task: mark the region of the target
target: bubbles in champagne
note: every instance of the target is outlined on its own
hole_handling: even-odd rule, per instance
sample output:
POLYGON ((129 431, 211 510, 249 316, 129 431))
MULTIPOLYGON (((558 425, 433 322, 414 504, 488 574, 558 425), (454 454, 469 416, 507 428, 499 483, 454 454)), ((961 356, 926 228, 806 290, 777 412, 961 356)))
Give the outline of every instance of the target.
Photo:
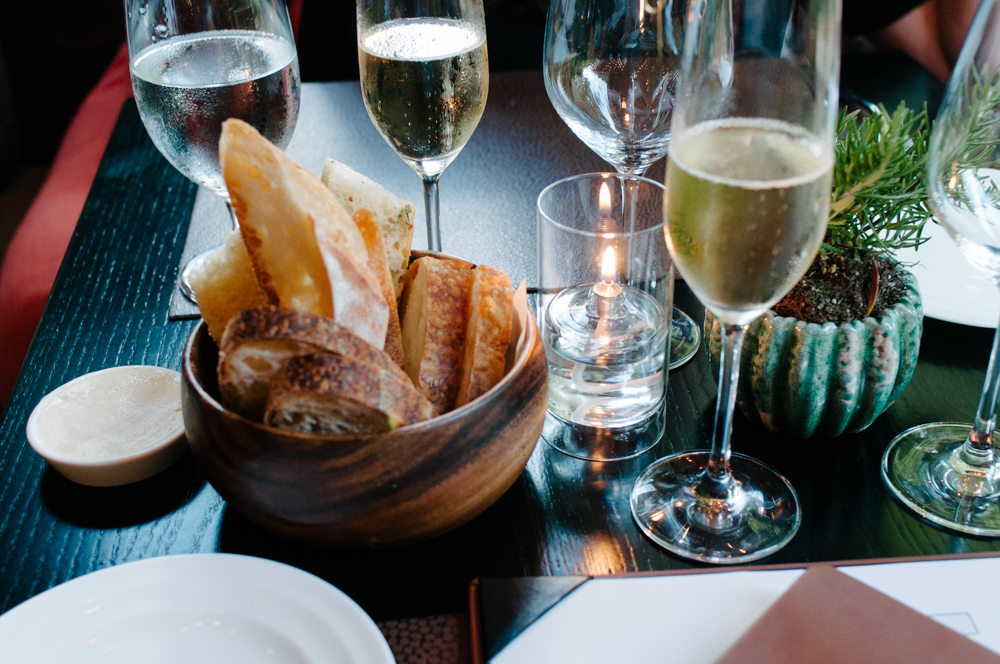
POLYGON ((832 152, 812 135, 796 127, 773 120, 740 118, 702 123, 676 136, 668 167, 666 215, 669 245, 681 272, 698 297, 721 320, 728 323, 747 323, 781 298, 805 272, 819 247, 828 219, 832 152))
POLYGON ((443 19, 426 18, 392 21, 376 26, 362 39, 362 48, 371 54, 381 58, 404 60, 434 60, 463 53, 477 47, 485 41, 485 37, 470 24, 443 19))
POLYGON ((399 19, 379 25, 360 37, 359 62, 364 98, 369 115, 379 132, 400 156, 419 172, 431 175, 439 174, 465 145, 481 118, 488 92, 488 63, 485 36, 470 23, 445 19, 399 19))

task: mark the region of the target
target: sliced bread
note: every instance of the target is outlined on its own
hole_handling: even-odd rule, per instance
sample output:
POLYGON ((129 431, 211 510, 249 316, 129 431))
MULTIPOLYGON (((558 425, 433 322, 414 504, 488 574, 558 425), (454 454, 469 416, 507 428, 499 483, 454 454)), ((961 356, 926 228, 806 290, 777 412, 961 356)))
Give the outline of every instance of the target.
POLYGON ((260 285, 272 305, 330 317, 373 345, 381 347, 386 333, 389 303, 385 302, 376 278, 367 270, 367 250, 360 232, 348 213, 317 177, 297 164, 245 122, 231 118, 224 122, 220 142, 220 161, 227 186, 246 246, 260 285))
POLYGON ((380 371, 394 374, 399 378, 408 380, 407 376, 388 355, 360 339, 330 319, 296 310, 259 308, 243 311, 233 317, 222 338, 217 369, 221 401, 229 409, 247 418, 260 421, 264 414, 269 383, 275 374, 290 358, 300 355, 319 352, 341 354, 378 367, 380 371))
POLYGON ((465 339, 464 361, 455 406, 459 407, 473 400, 486 392, 500 381, 504 374, 506 353, 510 341, 514 292, 508 275, 503 271, 479 264, 473 272, 468 322, 465 339))
POLYGON ((220 344, 226 326, 230 319, 238 313, 246 309, 266 306, 269 300, 259 286, 247 251, 239 231, 234 230, 226 238, 222 246, 192 268, 189 279, 195 294, 201 314, 213 339, 220 344))
POLYGON ((411 265, 406 275, 401 307, 405 369, 413 383, 434 404, 435 414, 442 414, 454 408, 464 361, 464 337, 468 323, 470 294, 473 278, 472 265, 464 261, 423 257, 411 265))
POLYGON ((404 359, 400 324, 393 279, 387 261, 383 236, 373 213, 365 209, 358 209, 352 216, 365 242, 368 253, 368 268, 377 277, 385 300, 393 305, 389 307, 389 316, 385 341, 383 348, 387 354, 395 360, 400 367, 404 367, 404 359))
POLYGON ((308 433, 325 434, 353 434, 382 433, 432 417, 432 406, 414 387, 406 377, 344 355, 310 354, 292 358, 274 375, 268 395, 264 423, 275 427, 308 433))
POLYGON ((401 296, 404 275, 408 266, 414 230, 415 209, 412 203, 394 195, 381 185, 343 164, 332 159, 326 159, 320 179, 351 215, 362 208, 372 211, 382 231, 390 270, 392 275, 396 300, 401 296))

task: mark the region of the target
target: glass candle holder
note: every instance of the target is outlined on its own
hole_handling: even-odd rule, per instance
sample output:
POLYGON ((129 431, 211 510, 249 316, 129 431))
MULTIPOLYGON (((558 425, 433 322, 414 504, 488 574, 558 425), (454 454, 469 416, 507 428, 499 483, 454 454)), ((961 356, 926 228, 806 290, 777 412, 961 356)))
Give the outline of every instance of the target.
POLYGON ((663 224, 664 185, 644 178, 614 173, 593 173, 563 179, 545 188, 538 200, 538 245, 540 285, 537 311, 549 369, 548 413, 541 437, 559 451, 583 459, 602 461, 635 457, 655 446, 664 433, 667 375, 666 351, 670 332, 673 289, 673 270, 665 239, 663 224))

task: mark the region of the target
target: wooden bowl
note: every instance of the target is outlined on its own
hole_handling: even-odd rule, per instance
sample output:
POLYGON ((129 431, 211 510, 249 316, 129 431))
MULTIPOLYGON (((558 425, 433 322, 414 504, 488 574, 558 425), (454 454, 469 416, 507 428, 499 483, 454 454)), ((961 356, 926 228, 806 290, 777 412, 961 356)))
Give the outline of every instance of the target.
POLYGON ((219 401, 216 370, 218 349, 202 321, 190 335, 183 357, 182 405, 187 437, 194 455, 205 476, 231 507, 261 526, 292 537, 354 548, 388 547, 430 538, 469 521, 490 506, 511 486, 523 470, 541 433, 547 402, 547 367, 535 320, 530 311, 527 338, 511 370, 497 386, 474 401, 444 415, 385 434, 349 436, 320 436, 284 431, 248 420, 224 408, 219 401))

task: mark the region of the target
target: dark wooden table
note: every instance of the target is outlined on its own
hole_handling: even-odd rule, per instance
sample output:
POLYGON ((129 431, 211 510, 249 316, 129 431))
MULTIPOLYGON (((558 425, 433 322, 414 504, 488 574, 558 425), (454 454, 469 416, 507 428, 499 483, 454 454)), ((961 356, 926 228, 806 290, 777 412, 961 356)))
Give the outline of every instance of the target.
MULTIPOLYGON (((283 561, 320 576, 345 591, 377 620, 463 612, 468 584, 473 578, 515 575, 588 575, 690 567, 690 563, 664 552, 640 534, 629 515, 628 496, 637 472, 660 455, 675 450, 703 447, 710 434, 716 383, 704 353, 670 376, 667 436, 657 450, 636 460, 603 465, 568 458, 540 443, 521 478, 494 506, 468 524, 426 543, 375 552, 338 551, 289 541, 258 528, 227 507, 188 454, 163 474, 130 486, 98 489, 79 486, 62 478, 28 447, 24 431, 28 414, 43 395, 73 377, 111 365, 148 364, 177 368, 193 321, 168 321, 166 314, 196 190, 158 154, 129 101, 122 112, 0 430, 0 612, 60 583, 94 570, 147 557, 194 552, 241 553, 283 561)), ((971 419, 984 377, 992 331, 926 320, 919 366, 905 395, 864 433, 832 439, 792 440, 770 434, 737 416, 733 448, 764 460, 786 474, 802 496, 803 528, 789 546, 765 562, 791 562, 998 551, 1000 542, 957 536, 924 524, 890 498, 878 474, 883 449, 895 434, 921 422, 971 419)), ((534 200, 542 186, 562 176, 603 167, 566 129, 550 106, 537 71, 494 76, 484 123, 442 180, 445 250, 479 260, 499 249, 530 265, 534 250, 534 200), (454 209, 476 209, 471 218, 455 219, 454 209)), ((365 122, 357 83, 337 83, 323 89, 337 113, 353 122, 337 157, 379 167, 387 185, 419 192, 417 180, 365 122)), ((700 319, 702 310, 684 286, 678 286, 678 305, 700 319)))

